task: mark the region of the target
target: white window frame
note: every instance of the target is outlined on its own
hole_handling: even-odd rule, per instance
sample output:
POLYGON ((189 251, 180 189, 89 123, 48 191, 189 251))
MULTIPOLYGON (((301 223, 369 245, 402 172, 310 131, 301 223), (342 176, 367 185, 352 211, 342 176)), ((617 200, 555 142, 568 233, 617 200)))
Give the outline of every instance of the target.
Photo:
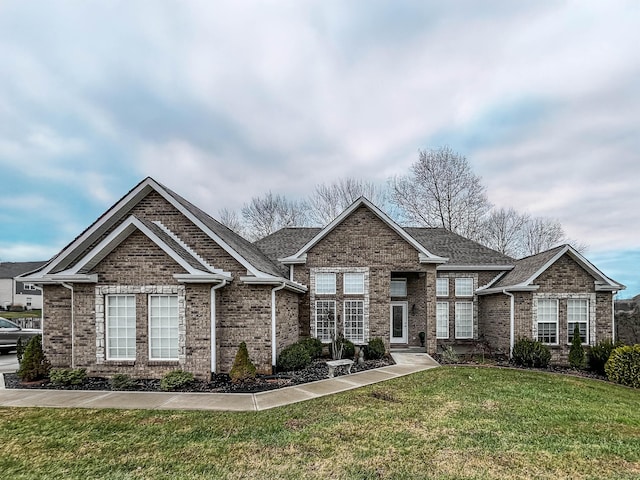
POLYGON ((23 283, 23 290, 36 290, 36 286, 32 283, 23 283))
POLYGON ((336 295, 336 273, 328 272, 320 272, 315 274, 315 295, 336 295), (324 289, 326 286, 326 290, 324 289))
MULTIPOLYGON (((136 342, 137 338, 136 329, 137 322, 136 301, 136 296, 131 294, 114 294, 105 296, 105 328, 104 332, 105 336, 106 356, 106 361, 131 361, 136 359, 136 342), (133 299, 133 316, 127 314, 124 318, 133 322, 133 354, 128 356, 115 355, 111 356, 111 349, 113 340, 110 334, 111 328, 127 330, 131 329, 131 325, 126 325, 122 327, 119 325, 114 327, 111 323, 122 318, 119 314, 112 316, 110 313, 112 307, 117 309, 121 305, 111 305, 111 301, 117 299, 133 299)), ((125 341, 129 339, 127 336, 121 337, 119 335, 118 339, 125 339, 125 341)), ((128 309, 131 306, 125 304, 124 307, 128 309)), ((130 349, 128 347, 124 347, 125 352, 130 349)))
POLYGON ((474 279, 471 277, 460 277, 455 279, 455 297, 473 297, 474 293, 474 279))
POLYGON ((26 300, 26 305, 27 307, 31 307, 32 305, 32 297, 27 297, 26 300))
POLYGON ((537 300, 536 313, 536 340, 548 345, 559 345, 559 303, 558 299, 548 298, 541 298, 537 300), (540 338, 540 324, 553 324, 555 323, 555 342, 547 342, 543 339, 540 338), (551 306, 548 312, 543 310, 542 306, 548 304, 551 306), (548 314, 552 314, 556 317, 554 321, 552 317, 547 317, 548 314))
POLYGON ((473 309, 473 302, 470 301, 466 302, 455 302, 455 339, 473 339, 474 314, 473 309), (464 312, 470 311, 470 316, 468 320, 470 323, 470 333, 468 336, 461 333, 462 327, 467 327, 466 323, 463 326, 462 322, 463 320, 466 322, 467 318, 462 318, 463 308, 464 305, 464 312))
POLYGON ((395 297, 406 297, 407 295, 407 279, 405 278, 393 278, 392 280, 391 278, 390 289, 390 296, 395 297), (398 293, 394 292, 393 285, 398 285, 402 284, 403 286, 401 293, 398 293))
POLYGON ((573 331, 576 325, 570 325, 577 323, 585 325, 585 339, 582 345, 589 345, 589 322, 590 318, 589 317, 590 307, 588 299, 580 298, 569 298, 567 301, 567 344, 572 344, 573 331), (570 306, 579 303, 584 304, 584 311, 585 315, 584 319, 577 320, 571 316, 575 314, 570 306))
POLYGON ((436 278, 436 296, 443 297, 448 297, 449 295, 449 278, 447 277, 443 277, 439 278, 436 278))
POLYGON ((343 306, 344 332, 344 337, 355 344, 364 344, 365 340, 364 300, 353 300, 349 299, 344 301, 343 306), (357 309, 355 313, 352 311, 348 311, 348 307, 357 309))
POLYGON ((325 343, 331 342, 331 335, 332 331, 335 335, 336 329, 336 300, 315 300, 315 334, 318 339, 325 343), (334 316, 333 321, 333 325, 327 321, 327 325, 326 329, 323 326, 322 331, 322 335, 318 327, 319 325, 319 312, 318 310, 321 305, 328 307, 332 306, 334 316), (323 332, 326 330, 327 331, 326 336, 323 332))
MULTIPOLYGON (((179 302, 178 295, 174 294, 152 294, 148 296, 148 352, 150 361, 178 361, 179 357, 179 327, 180 323, 179 312, 179 302), (159 299, 161 298, 175 299, 175 317, 162 315, 157 318, 157 320, 169 320, 173 319, 175 322, 175 326, 159 326, 163 331, 170 330, 175 330, 175 356, 168 357, 162 356, 153 356, 155 338, 153 333, 154 327, 153 323, 154 319, 152 305, 154 299, 159 299)), ((167 338, 171 341, 171 337, 160 337, 160 340, 167 338)), ((167 308, 173 308, 170 304, 167 308)))
POLYGON ((343 275, 343 293, 346 295, 363 295, 365 289, 364 285, 365 281, 365 276, 363 272, 345 272, 343 275), (352 280, 356 280, 355 282, 352 280), (353 287, 357 287, 354 289, 353 287))
POLYGON ((449 339, 449 302, 436 302, 436 339, 449 339))

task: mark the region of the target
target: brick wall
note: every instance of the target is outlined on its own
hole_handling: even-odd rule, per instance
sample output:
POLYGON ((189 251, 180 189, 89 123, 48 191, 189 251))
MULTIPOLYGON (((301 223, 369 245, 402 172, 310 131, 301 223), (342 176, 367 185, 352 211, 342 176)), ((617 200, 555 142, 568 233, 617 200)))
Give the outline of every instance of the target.
POLYGON ((279 355, 283 348, 299 341, 298 316, 298 294, 285 290, 280 290, 276 292, 276 305, 277 327, 276 333, 277 337, 277 354, 279 355))
POLYGON ((47 356, 53 367, 66 367, 71 366, 71 291, 63 286, 55 285, 43 285, 43 348, 47 356))

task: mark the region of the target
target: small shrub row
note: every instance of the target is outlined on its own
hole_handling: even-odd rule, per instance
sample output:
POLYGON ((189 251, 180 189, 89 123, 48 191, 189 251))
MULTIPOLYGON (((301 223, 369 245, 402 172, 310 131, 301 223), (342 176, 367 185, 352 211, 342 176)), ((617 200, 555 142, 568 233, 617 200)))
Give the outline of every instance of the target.
POLYGON ((50 380, 54 385, 67 386, 81 385, 87 377, 86 369, 82 368, 70 369, 72 368, 55 368, 50 370, 49 376, 50 380))
POLYGON ((187 386, 194 381, 194 377, 192 373, 181 370, 174 370, 165 374, 162 378, 160 382, 160 386, 161 390, 166 391, 173 391, 181 389, 187 386))
POLYGON ((111 389, 117 391, 132 390, 136 385, 136 381, 132 379, 129 375, 120 373, 119 374, 115 374, 111 377, 110 382, 111 389))
POLYGON ((365 355, 366 359, 371 360, 375 360, 380 359, 386 354, 386 349, 382 338, 376 337, 377 338, 370 339, 368 343, 365 347, 365 355))
POLYGON ((551 359, 551 352, 549 347, 538 341, 525 338, 520 338, 515 342, 512 357, 513 361, 516 365, 525 367, 544 368, 548 366, 551 359))
POLYGON ((277 367, 279 371, 294 371, 303 369, 310 365, 312 358, 308 350, 304 344, 298 342, 284 348, 281 352, 277 360, 277 367))
POLYGON ((611 353, 608 360, 605 365, 605 371, 609 380, 620 384, 635 388, 640 388, 640 343, 633 346, 623 346, 615 348, 611 353))
POLYGON ((605 366, 613 350, 620 345, 613 343, 610 339, 606 339, 599 342, 590 348, 587 354, 589 369, 602 375, 606 375, 605 366))

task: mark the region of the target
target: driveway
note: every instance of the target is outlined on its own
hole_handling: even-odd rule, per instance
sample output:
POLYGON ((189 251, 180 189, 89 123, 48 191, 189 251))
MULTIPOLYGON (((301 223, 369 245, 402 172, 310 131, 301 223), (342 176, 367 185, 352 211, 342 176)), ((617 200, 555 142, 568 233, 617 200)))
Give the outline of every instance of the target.
POLYGON ((18 368, 17 354, 14 351, 13 353, 0 355, 0 373, 15 373, 18 368))

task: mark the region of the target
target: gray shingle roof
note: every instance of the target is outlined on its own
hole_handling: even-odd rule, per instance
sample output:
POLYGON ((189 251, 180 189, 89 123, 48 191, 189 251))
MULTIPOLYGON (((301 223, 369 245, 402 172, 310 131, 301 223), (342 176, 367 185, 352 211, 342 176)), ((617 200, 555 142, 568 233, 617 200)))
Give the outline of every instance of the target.
POLYGON ((0 262, 0 278, 8 279, 13 278, 26 273, 33 271, 43 266, 47 261, 38 261, 36 262, 0 262))
MULTIPOLYGON (((448 258, 451 265, 514 265, 515 260, 478 243, 441 228, 420 228, 408 227, 403 229, 430 252, 436 255, 448 258)), ((254 243, 258 247, 274 261, 278 259, 292 255, 313 238, 322 229, 318 228, 310 228, 296 227, 294 228, 284 228, 254 243)))
POLYGON ((288 269, 284 266, 272 260, 256 246, 231 230, 179 195, 163 185, 162 186, 166 191, 170 195, 199 220, 218 236, 241 256, 257 269, 265 273, 279 277, 288 276, 288 269))
POLYGON ((540 253, 517 260, 515 264, 515 268, 508 273, 495 284, 490 286, 493 288, 513 286, 520 284, 528 280, 548 262, 561 250, 566 246, 562 245, 540 253))

